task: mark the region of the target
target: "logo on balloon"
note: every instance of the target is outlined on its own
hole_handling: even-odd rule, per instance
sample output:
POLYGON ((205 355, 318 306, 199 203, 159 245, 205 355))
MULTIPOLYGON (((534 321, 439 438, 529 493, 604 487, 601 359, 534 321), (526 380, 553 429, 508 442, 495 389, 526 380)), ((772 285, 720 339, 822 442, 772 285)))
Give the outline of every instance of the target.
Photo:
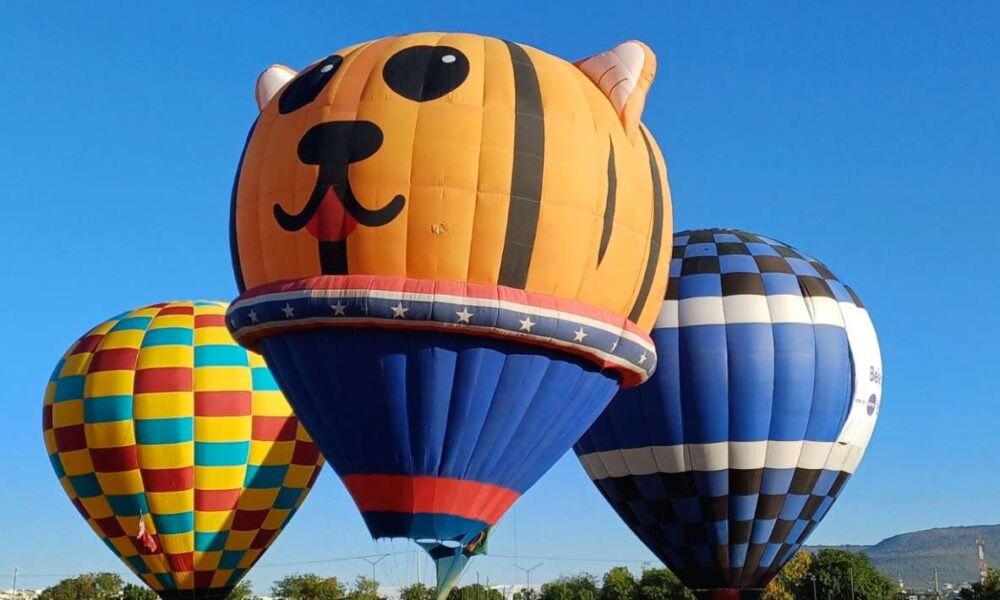
POLYGON ((876 408, 877 402, 876 394, 872 394, 869 398, 867 404, 867 414, 870 416, 874 414, 876 408))

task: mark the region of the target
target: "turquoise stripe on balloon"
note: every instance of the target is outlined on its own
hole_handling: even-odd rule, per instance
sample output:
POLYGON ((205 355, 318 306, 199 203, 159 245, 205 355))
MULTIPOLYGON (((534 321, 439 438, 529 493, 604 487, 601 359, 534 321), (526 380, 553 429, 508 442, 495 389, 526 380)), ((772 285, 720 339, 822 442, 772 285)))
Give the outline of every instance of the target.
POLYGON ((278 494, 274 504, 274 509, 292 509, 304 490, 304 488, 291 488, 283 487, 278 494))
POLYGON ((56 365, 50 376, 49 381, 52 382, 56 382, 59 380, 59 376, 63 367, 65 363, 65 359, 60 359, 56 365))
POLYGON ((226 587, 235 587, 240 581, 244 576, 247 570, 246 568, 235 568, 227 581, 226 587))
POLYGON ((240 550, 224 550, 220 559, 219 564, 219 569, 235 569, 244 555, 244 551, 240 550))
POLYGON ((201 532, 195 531, 195 550, 203 552, 214 551, 223 551, 225 548, 225 544, 228 536, 228 532, 201 532))
POLYGON ((65 474, 65 472, 58 453, 59 452, 49 455, 49 459, 51 464, 53 468, 56 473, 57 477, 61 479, 65 474))
POLYGON ((279 391, 280 389, 269 369, 266 367, 256 367, 252 369, 252 389, 255 391, 279 391))
POLYGON ((88 398, 84 403, 84 423, 98 423, 120 421, 130 419, 132 414, 133 399, 131 395, 121 395, 92 398, 88 398))
POLYGON ((108 538, 102 537, 101 539, 105 544, 116 556, 121 557, 121 553, 108 538))
POLYGON ((224 303, 213 301, 199 300, 194 302, 194 306, 224 306, 224 303))
POLYGON ((147 347, 171 345, 176 345, 189 346, 193 345, 194 335, 193 330, 188 328, 172 327, 149 330, 142 339, 142 347, 147 347))
POLYGON ((157 532, 160 534, 176 534, 189 532, 194 529, 194 511, 170 514, 154 514, 153 518, 156 525, 157 532))
POLYGON ((85 379, 86 375, 73 375, 60 378, 57 383, 53 399, 53 403, 83 398, 85 379))
POLYGON ((101 487, 94 473, 89 473, 83 475, 69 476, 70 483, 77 496, 81 498, 87 498, 101 495, 101 487))
POLYGON ((238 441, 236 442, 195 442, 195 464, 199 466, 223 466, 242 465, 246 463, 249 453, 250 441, 238 441))
POLYGON ((194 367, 224 366, 240 366, 245 367, 249 366, 249 358, 245 349, 236 345, 205 345, 195 347, 194 354, 194 367))
POLYGON ((106 496, 108 502, 114 514, 119 517, 126 516, 138 516, 141 514, 148 514, 149 510, 144 493, 140 493, 125 495, 110 495, 106 496))
POLYGON ((134 571, 138 574, 148 574, 150 570, 143 560, 141 555, 134 555, 133 556, 127 557, 126 560, 131 566, 134 571))
POLYGON ((244 487, 261 489, 281 487, 283 483, 288 469, 288 465, 267 465, 263 466, 253 465, 248 465, 244 483, 244 487))
POLYGON ((135 428, 137 444, 168 444, 189 441, 193 440, 193 417, 183 417, 179 418, 149 419, 139 419, 135 421, 135 428))
POLYGON ((167 572, 168 573, 156 573, 155 576, 165 590, 176 590, 176 583, 171 573, 167 572))
POLYGON ((152 319, 151 317, 131 317, 120 320, 110 331, 110 332, 129 330, 143 330, 147 329, 152 319))

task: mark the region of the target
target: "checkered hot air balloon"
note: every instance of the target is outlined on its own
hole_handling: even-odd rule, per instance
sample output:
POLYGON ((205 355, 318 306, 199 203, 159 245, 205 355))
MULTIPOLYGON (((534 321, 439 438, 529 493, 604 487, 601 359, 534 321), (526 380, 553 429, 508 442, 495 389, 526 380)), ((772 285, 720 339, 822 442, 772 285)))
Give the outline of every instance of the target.
POLYGON ((856 294, 820 262, 781 242, 741 231, 714 229, 676 233, 668 291, 652 334, 661 360, 650 382, 619 394, 574 448, 597 487, 635 534, 687 585, 703 596, 717 598, 756 596, 803 543, 830 508, 861 459, 874 428, 881 399, 881 358, 873 324, 856 294))
POLYGON ((305 499, 323 464, 319 452, 293 414, 261 357, 236 345, 225 326, 225 303, 196 301, 155 304, 124 313, 98 326, 76 341, 57 364, 46 390, 43 414, 44 437, 51 464, 75 507, 114 554, 163 599, 223 599, 259 559, 305 499))

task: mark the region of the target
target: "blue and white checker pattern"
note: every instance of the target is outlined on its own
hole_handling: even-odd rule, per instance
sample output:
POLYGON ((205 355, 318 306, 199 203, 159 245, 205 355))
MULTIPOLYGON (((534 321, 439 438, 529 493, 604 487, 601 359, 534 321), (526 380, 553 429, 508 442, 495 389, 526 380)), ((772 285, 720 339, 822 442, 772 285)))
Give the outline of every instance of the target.
POLYGON ((787 245, 765 237, 735 230, 699 230, 676 234, 667 295, 652 335, 660 358, 659 367, 647 384, 620 393, 574 448, 589 475, 626 523, 688 586, 696 589, 763 588, 802 544, 829 509, 860 460, 874 427, 881 396, 881 363, 873 326, 855 293, 836 278, 822 263, 787 245))

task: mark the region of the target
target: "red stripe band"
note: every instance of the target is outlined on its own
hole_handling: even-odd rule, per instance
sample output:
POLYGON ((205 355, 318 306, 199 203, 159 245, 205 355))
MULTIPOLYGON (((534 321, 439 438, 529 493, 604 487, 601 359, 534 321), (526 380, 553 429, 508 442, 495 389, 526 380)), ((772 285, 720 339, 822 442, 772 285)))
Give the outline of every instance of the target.
POLYGON ((131 370, 135 367, 139 351, 134 348, 117 348, 115 349, 102 349, 95 354, 89 368, 89 372, 95 372, 119 370, 131 370))
POLYGON ((426 476, 383 475, 359 475, 347 475, 342 478, 347 488, 361 511, 446 514, 495 524, 519 496, 518 492, 501 486, 464 480, 426 476))
POLYGON ((195 416, 247 416, 251 415, 252 392, 248 391, 199 391, 194 394, 195 416))
POLYGON ((136 371, 135 382, 135 393, 178 392, 193 390, 193 376, 192 369, 183 367, 144 368, 136 371))
POLYGON ((158 469, 142 469, 142 478, 147 492, 172 492, 188 490, 194 488, 194 469, 191 467, 179 467, 181 468, 158 469))
POLYGON ((195 510, 200 511, 223 511, 235 509, 242 493, 242 489, 213 490, 195 489, 195 510))
POLYGON ((297 431, 297 421, 294 417, 254 416, 252 420, 252 439, 263 441, 288 441, 295 440, 297 431))
POLYGON ((111 448, 94 448, 90 449, 90 454, 94 467, 95 472, 121 472, 134 470, 138 469, 137 447, 133 445, 111 448))
POLYGON ((226 327, 225 316, 221 314, 206 314, 204 315, 199 315, 195 316, 195 328, 208 327, 226 327))

